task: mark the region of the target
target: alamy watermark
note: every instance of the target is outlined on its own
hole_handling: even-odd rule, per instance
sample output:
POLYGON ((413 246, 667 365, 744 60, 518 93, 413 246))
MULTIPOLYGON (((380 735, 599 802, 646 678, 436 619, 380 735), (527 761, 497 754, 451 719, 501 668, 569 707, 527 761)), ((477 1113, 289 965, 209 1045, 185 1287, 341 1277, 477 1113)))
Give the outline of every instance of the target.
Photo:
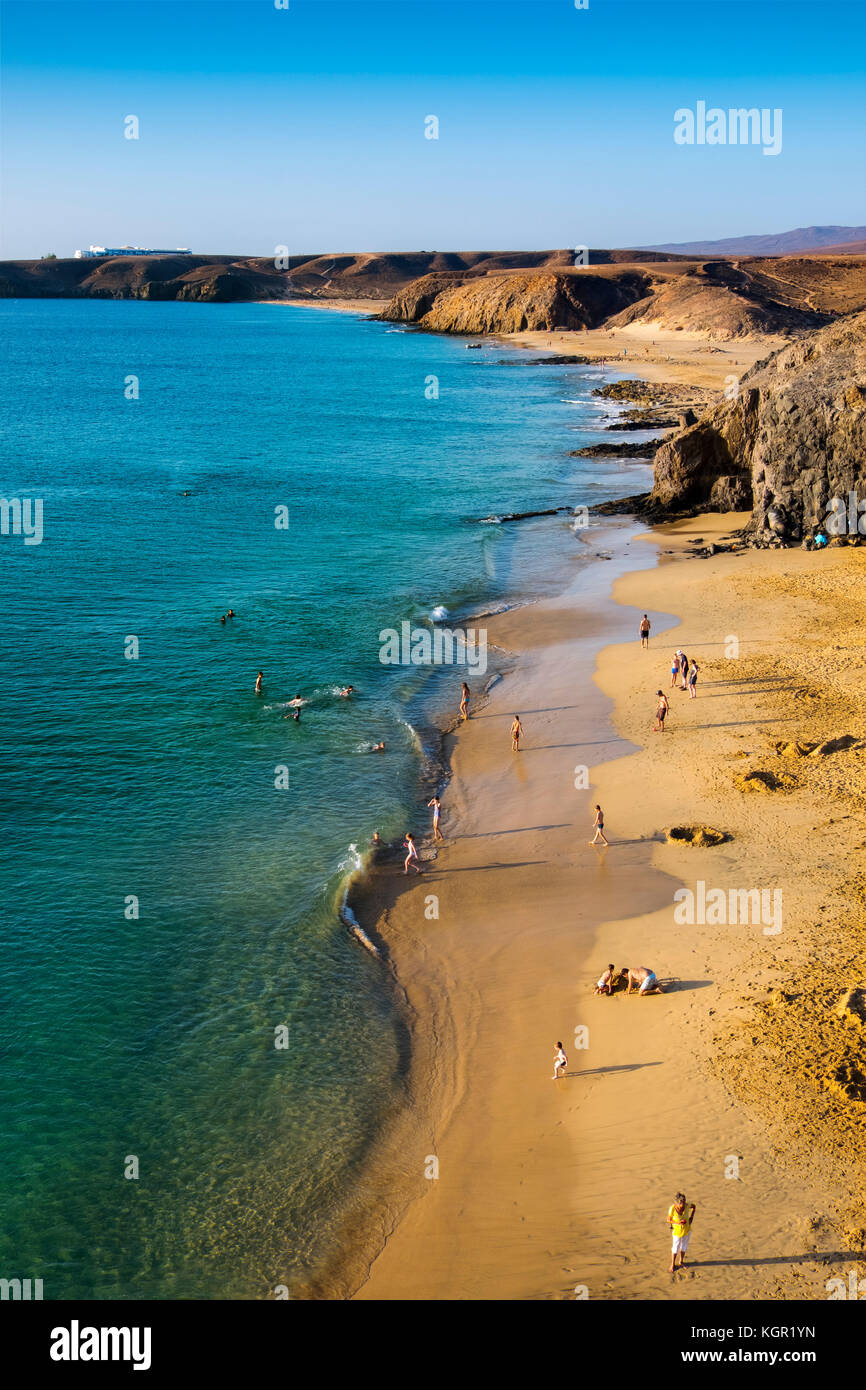
POLYGON ((413 628, 407 619, 401 623, 399 632, 394 627, 379 631, 379 660, 384 665, 463 665, 483 675, 487 668, 487 630, 467 628, 463 631, 437 627, 432 630, 425 627, 413 628))
POLYGON ((855 490, 850 490, 847 499, 836 497, 832 498, 828 504, 826 514, 826 530, 833 536, 852 535, 866 535, 866 498, 860 500, 855 490))
POLYGON ((24 545, 40 545, 43 539, 43 499, 0 498, 0 535, 5 536, 12 535, 18 537, 24 536, 24 545))
POLYGON ((679 925, 763 925, 763 935, 778 935, 782 929, 782 889, 736 889, 708 888, 704 880, 698 880, 695 892, 685 887, 674 892, 674 920, 679 925))
POLYGON ((777 156, 782 150, 782 108, 750 108, 724 109, 712 106, 708 109, 705 101, 701 100, 696 103, 696 108, 678 108, 674 114, 674 142, 680 145, 761 145, 763 155, 777 156))

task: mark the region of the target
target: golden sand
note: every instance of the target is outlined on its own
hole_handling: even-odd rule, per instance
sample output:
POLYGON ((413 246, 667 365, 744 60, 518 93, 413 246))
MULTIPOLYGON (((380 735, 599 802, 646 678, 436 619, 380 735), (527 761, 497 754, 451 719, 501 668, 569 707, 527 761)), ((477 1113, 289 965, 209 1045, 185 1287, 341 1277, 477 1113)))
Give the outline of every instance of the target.
POLYGON ((446 843, 418 881, 387 874, 360 909, 366 926, 377 925, 405 995, 415 1044, 404 1109, 368 1167, 370 1211, 381 1251, 356 1295, 363 1299, 531 1299, 602 1298, 827 1298, 826 1279, 863 1265, 866 1103, 855 1098, 866 1045, 856 1009, 864 974, 864 757, 856 746, 816 755, 789 751, 863 733, 861 617, 866 596, 866 550, 747 552, 699 559, 683 552, 696 537, 718 540, 746 518, 729 515, 663 526, 642 540, 628 524, 587 533, 592 551, 599 536, 628 558, 610 599, 610 566, 600 559, 561 597, 490 620, 488 638, 528 657, 491 691, 489 703, 453 736, 453 777, 443 798, 446 843), (781 931, 767 935, 761 922, 678 925, 673 894, 700 881, 720 889, 783 891, 781 931), (659 997, 597 997, 592 986, 608 962, 654 967, 668 992, 659 997), (682 646, 701 666, 697 700, 674 689, 666 734, 651 733, 657 688, 669 689, 670 652, 682 646), (666 1211, 678 1188, 698 1207, 687 1271, 670 1276, 666 1211), (746 794, 736 780, 750 770, 789 775, 796 785, 746 794), (667 840, 672 826, 717 828, 726 838, 713 846, 667 840), (594 802, 603 804, 610 849, 589 846, 594 802), (567 1078, 551 1081, 554 1044, 561 1039, 570 1058, 567 1078), (508 730, 515 710, 526 727, 521 753, 510 753, 508 730), (636 625, 643 610, 654 620, 650 651, 639 649, 636 625))

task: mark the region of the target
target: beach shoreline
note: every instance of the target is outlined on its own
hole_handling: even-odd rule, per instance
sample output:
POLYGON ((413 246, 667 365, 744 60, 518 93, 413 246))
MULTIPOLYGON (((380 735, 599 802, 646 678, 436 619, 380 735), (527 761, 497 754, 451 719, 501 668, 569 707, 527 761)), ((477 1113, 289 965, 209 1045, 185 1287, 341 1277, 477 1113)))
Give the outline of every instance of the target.
MULTIPOLYGON (((768 813, 729 786, 699 795, 700 779, 717 772, 723 741, 741 738, 736 719, 690 743, 688 801, 707 824, 734 825, 736 849, 697 850, 665 842, 664 823, 683 819, 683 787, 677 764, 652 745, 644 699, 638 726, 626 690, 639 654, 637 640, 611 642, 608 561, 597 561, 598 587, 584 573, 569 594, 503 617, 495 638, 523 655, 483 716, 456 733, 446 810, 446 848, 418 885, 392 876, 386 903, 372 885, 358 915, 376 922, 412 1014, 415 1111, 403 1116, 396 1167, 404 1185, 401 1203, 391 1203, 388 1233, 354 1294, 361 1299, 563 1299, 585 1285, 591 1298, 823 1298, 829 1263, 863 1261, 862 1211, 853 1197, 866 1153, 861 1116, 829 1089, 812 1109, 811 1145, 825 1145, 841 1177, 834 1193, 817 1183, 805 1149, 780 1157, 772 1110, 791 1106, 786 1087, 801 1077, 743 1057, 741 1031, 803 968, 815 943, 785 931, 782 950, 766 956, 776 939, 731 927, 683 947, 672 930, 672 896, 700 871, 737 886, 748 862, 751 884, 768 881, 767 845, 759 840, 768 813), (551 694, 546 715, 526 716, 527 747, 509 762, 504 722, 540 685, 541 689, 579 692, 581 749, 589 751, 589 733, 603 738, 587 792, 564 791, 579 747, 549 747, 548 735, 577 717, 551 694), (721 1256, 673 1278, 666 1273, 663 1210, 681 1185, 704 1207, 702 1237, 721 1256), (654 1000, 597 999, 590 994, 595 973, 623 956, 658 969, 674 991, 654 1000), (545 1069, 555 1038, 584 1025, 590 1030, 589 1058, 573 1052, 568 1080, 553 1085, 545 1069), (610 851, 583 849, 596 794, 617 826, 610 851), (623 1243, 619 1225, 604 1221, 611 1206, 640 1234, 649 1203, 658 1206, 659 1234, 623 1243), (846 1148, 828 1139, 840 1107, 846 1116, 846 1148), (652 759, 650 789, 635 780, 634 762, 652 759), (476 845, 494 842, 495 862, 479 860, 476 845), (435 925, 423 912, 431 891, 439 900, 435 925), (672 1142, 671 1121, 682 1111, 690 1118, 672 1142), (501 821, 492 831, 478 822, 494 808, 501 821), (586 874, 592 875, 592 912, 585 911, 586 874), (640 1011, 624 1027, 622 1008, 640 1011), (539 774, 519 770, 534 758, 539 774), (735 823, 745 815, 752 839, 735 823)), ((651 651, 659 653, 658 626, 665 621, 711 667, 719 661, 693 633, 693 595, 723 576, 766 585, 781 557, 757 551, 703 561, 685 553, 698 537, 722 539, 743 519, 733 514, 659 527, 648 537, 660 552, 655 568, 637 533, 619 532, 636 557, 614 585, 621 625, 636 628, 639 590, 656 621, 651 651), (677 615, 664 619, 656 599, 664 592, 677 615)), ((675 727, 739 695, 707 677, 700 701, 673 691, 675 727)), ((862 582, 863 555, 842 550, 829 555, 831 578, 862 582)), ((809 1035, 791 1018, 784 1034, 791 1058, 807 1059, 809 1035)), ((799 914, 813 867, 794 881, 792 863, 785 894, 799 914)), ((805 551, 781 555, 796 582, 816 564, 805 551)), ((772 683, 762 695, 785 730, 772 683)), ((773 821, 797 809, 790 797, 772 808, 773 821)), ((652 677, 666 688, 656 655, 652 677)))

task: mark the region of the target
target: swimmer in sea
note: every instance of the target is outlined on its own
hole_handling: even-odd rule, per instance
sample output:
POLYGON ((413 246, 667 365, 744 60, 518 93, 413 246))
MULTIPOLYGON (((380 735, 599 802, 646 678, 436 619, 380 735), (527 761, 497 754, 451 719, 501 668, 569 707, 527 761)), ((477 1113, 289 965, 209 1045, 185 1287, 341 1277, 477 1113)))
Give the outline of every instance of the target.
POLYGON ((226 619, 225 615, 222 615, 220 619, 221 624, 225 625, 226 619))
POLYGON ((371 845, 376 846, 380 846, 382 842, 379 833, 377 829, 373 834, 371 841, 371 845))
POLYGON ((385 745, 384 740, 371 748, 370 752, 380 752, 384 753, 385 749, 385 745))
POLYGON ((263 692, 262 691, 263 671, 259 671, 257 677, 255 687, 255 693, 259 694, 263 692))
POLYGON ((290 706, 297 706, 301 705, 305 702, 297 693, 290 702, 289 701, 290 706))
POLYGON ((235 616, 233 609, 230 608, 228 611, 226 616, 229 618, 234 618, 235 616))
POLYGON ((341 697, 346 698, 350 697, 354 692, 354 687, 351 685, 349 685, 342 689, 341 689, 339 693, 341 697))
POLYGON ((283 716, 286 719, 291 719, 296 722, 300 722, 300 708, 297 707, 292 710, 283 716))

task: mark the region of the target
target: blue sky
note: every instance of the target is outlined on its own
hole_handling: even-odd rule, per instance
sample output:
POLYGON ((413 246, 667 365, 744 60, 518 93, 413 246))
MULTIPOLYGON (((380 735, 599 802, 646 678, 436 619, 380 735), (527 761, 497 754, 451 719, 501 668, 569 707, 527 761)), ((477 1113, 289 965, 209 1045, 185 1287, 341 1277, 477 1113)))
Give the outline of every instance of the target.
POLYGON ((781 230, 814 223, 866 224, 864 177, 866 6, 831 0, 593 0, 581 11, 569 0, 289 0, 289 10, 276 10, 273 0, 100 0, 2 0, 2 257, 67 255, 88 244, 189 246, 196 251, 270 255, 282 244, 293 253, 351 250, 466 249, 634 245, 781 230), (675 109, 707 105, 783 109, 783 147, 775 158, 752 146, 677 146, 673 139, 675 109), (124 139, 124 117, 139 117, 140 139, 124 139), (428 115, 439 117, 439 140, 423 138, 428 115))

